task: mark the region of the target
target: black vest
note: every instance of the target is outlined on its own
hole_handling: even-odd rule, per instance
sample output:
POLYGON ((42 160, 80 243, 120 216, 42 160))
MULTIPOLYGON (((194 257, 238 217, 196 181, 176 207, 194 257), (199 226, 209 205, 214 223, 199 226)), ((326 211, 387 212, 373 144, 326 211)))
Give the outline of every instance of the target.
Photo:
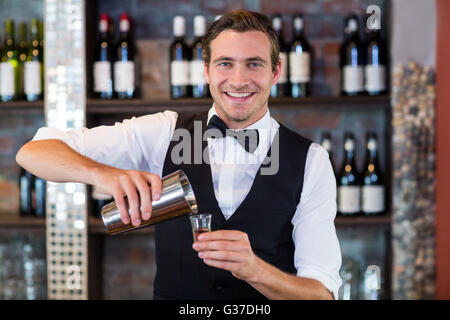
MULTIPOLYGON (((167 152, 163 169, 163 176, 180 169, 184 171, 189 179, 196 197, 199 213, 212 213, 212 230, 226 229, 231 230, 239 230, 247 233, 254 253, 265 261, 288 273, 297 273, 294 264, 294 244, 292 240, 292 226, 291 221, 299 202, 302 189, 306 157, 311 141, 286 128, 280 124, 279 133, 279 169, 276 175, 262 175, 260 166, 248 195, 229 219, 225 219, 218 205, 214 192, 210 165, 203 162, 200 164, 187 164, 175 165, 171 159, 172 148, 180 141, 171 141, 167 152)), ((236 278, 228 271, 208 266, 198 256, 197 252, 192 248, 193 236, 188 216, 183 216, 155 225, 155 240, 157 269, 154 286, 155 298, 180 299, 260 299, 265 297, 246 282, 236 278)), ((206 130, 207 112, 194 115, 179 115, 175 128, 184 128, 191 132, 193 141, 194 121, 202 121, 202 133, 206 130)), ((207 145, 207 141, 201 141, 203 151, 207 145)), ((191 154, 193 160, 193 149, 191 154)))

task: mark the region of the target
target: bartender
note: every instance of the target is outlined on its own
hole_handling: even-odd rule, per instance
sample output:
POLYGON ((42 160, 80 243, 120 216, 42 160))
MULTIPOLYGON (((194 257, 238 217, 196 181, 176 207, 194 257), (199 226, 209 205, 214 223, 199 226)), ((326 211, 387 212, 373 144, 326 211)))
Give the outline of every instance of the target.
POLYGON ((61 131, 50 127, 40 128, 33 139, 19 150, 15 160, 32 174, 54 182, 78 182, 92 185, 113 196, 120 211, 123 222, 137 225, 151 217, 151 201, 161 197, 161 177, 181 168, 187 174, 195 194, 199 212, 212 214, 212 232, 201 234, 198 242, 192 243, 192 233, 188 219, 181 217, 155 225, 155 240, 157 269, 154 286, 154 299, 337 299, 341 280, 339 276, 341 254, 334 224, 336 212, 336 183, 327 152, 319 145, 290 130, 272 118, 268 106, 271 86, 277 83, 281 70, 277 36, 267 16, 246 10, 237 10, 226 14, 211 25, 204 39, 204 70, 214 103, 208 112, 192 115, 168 111, 127 119, 112 126, 101 126, 89 129, 61 131), (181 161, 176 155, 177 142, 174 134, 179 128, 194 135, 195 125, 200 125, 203 130, 213 129, 222 134, 198 140, 208 161, 181 161), (130 202, 130 215, 125 208, 124 194, 130 202), (250 141, 238 138, 240 133, 249 134, 250 141))

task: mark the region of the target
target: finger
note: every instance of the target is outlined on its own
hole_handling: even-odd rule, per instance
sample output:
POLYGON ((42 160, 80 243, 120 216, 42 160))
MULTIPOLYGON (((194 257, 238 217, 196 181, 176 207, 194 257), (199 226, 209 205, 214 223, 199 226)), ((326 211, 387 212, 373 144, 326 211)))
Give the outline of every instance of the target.
POLYGON ((198 256, 202 259, 215 260, 233 262, 241 262, 245 261, 245 257, 244 255, 237 252, 227 251, 203 251, 198 253, 198 256))
POLYGON ((146 180, 145 180, 141 177, 140 177, 136 179, 136 186, 137 186, 140 198, 140 209, 142 217, 144 220, 148 220, 151 216, 152 210, 152 205, 151 201, 150 188, 146 180))
POLYGON ((134 185, 129 181, 125 181, 123 184, 127 197, 130 210, 132 224, 135 226, 139 226, 141 221, 140 217, 140 213, 139 206, 140 206, 138 194, 134 185))
POLYGON ((198 241, 193 243, 193 248, 198 251, 210 250, 227 251, 232 251, 236 252, 239 251, 243 251, 249 248, 249 246, 245 243, 238 241, 208 241, 202 240, 204 241, 198 241))
POLYGON ((236 262, 230 262, 217 260, 209 259, 203 259, 204 263, 210 266, 226 270, 232 272, 234 272, 239 269, 239 268, 241 264, 236 262))
POLYGON ((203 233, 199 236, 198 240, 201 241, 225 240, 235 241, 244 240, 248 239, 247 234, 243 232, 235 230, 218 230, 216 231, 215 231, 203 233))
POLYGON ((117 207, 119 210, 120 215, 121 219, 124 224, 128 224, 130 223, 130 219, 129 215, 125 202, 123 192, 116 192, 113 196, 117 207))
POLYGON ((162 183, 161 179, 158 175, 149 173, 146 176, 148 181, 151 186, 151 191, 152 199, 157 200, 159 200, 161 196, 162 190, 162 183))

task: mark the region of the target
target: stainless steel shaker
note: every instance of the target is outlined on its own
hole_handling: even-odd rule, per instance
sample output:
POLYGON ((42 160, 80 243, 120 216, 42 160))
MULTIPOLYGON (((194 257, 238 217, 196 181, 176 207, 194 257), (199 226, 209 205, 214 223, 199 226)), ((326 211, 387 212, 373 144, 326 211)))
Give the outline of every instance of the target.
MULTIPOLYGON (((124 224, 121 219, 119 211, 114 201, 108 204, 103 207, 101 213, 104 225, 106 226, 110 234, 116 234, 145 227, 186 214, 197 213, 197 204, 193 190, 186 175, 182 170, 178 170, 162 178, 162 191, 160 200, 152 201, 152 211, 151 218, 146 221, 141 219, 141 223, 138 227, 131 224, 124 224)), ((128 211, 130 212, 128 201, 125 195, 125 204, 128 211)))

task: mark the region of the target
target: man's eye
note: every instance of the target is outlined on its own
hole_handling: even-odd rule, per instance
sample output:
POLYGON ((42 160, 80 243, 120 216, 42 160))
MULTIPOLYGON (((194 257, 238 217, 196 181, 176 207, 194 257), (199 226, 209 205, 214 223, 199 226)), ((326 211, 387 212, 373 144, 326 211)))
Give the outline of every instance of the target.
POLYGON ((230 65, 230 63, 226 62, 223 62, 219 63, 219 66, 224 67, 226 67, 230 65))
POLYGON ((259 67, 261 67, 261 64, 259 63, 254 62, 256 63, 250 63, 250 67, 254 68, 259 67))

